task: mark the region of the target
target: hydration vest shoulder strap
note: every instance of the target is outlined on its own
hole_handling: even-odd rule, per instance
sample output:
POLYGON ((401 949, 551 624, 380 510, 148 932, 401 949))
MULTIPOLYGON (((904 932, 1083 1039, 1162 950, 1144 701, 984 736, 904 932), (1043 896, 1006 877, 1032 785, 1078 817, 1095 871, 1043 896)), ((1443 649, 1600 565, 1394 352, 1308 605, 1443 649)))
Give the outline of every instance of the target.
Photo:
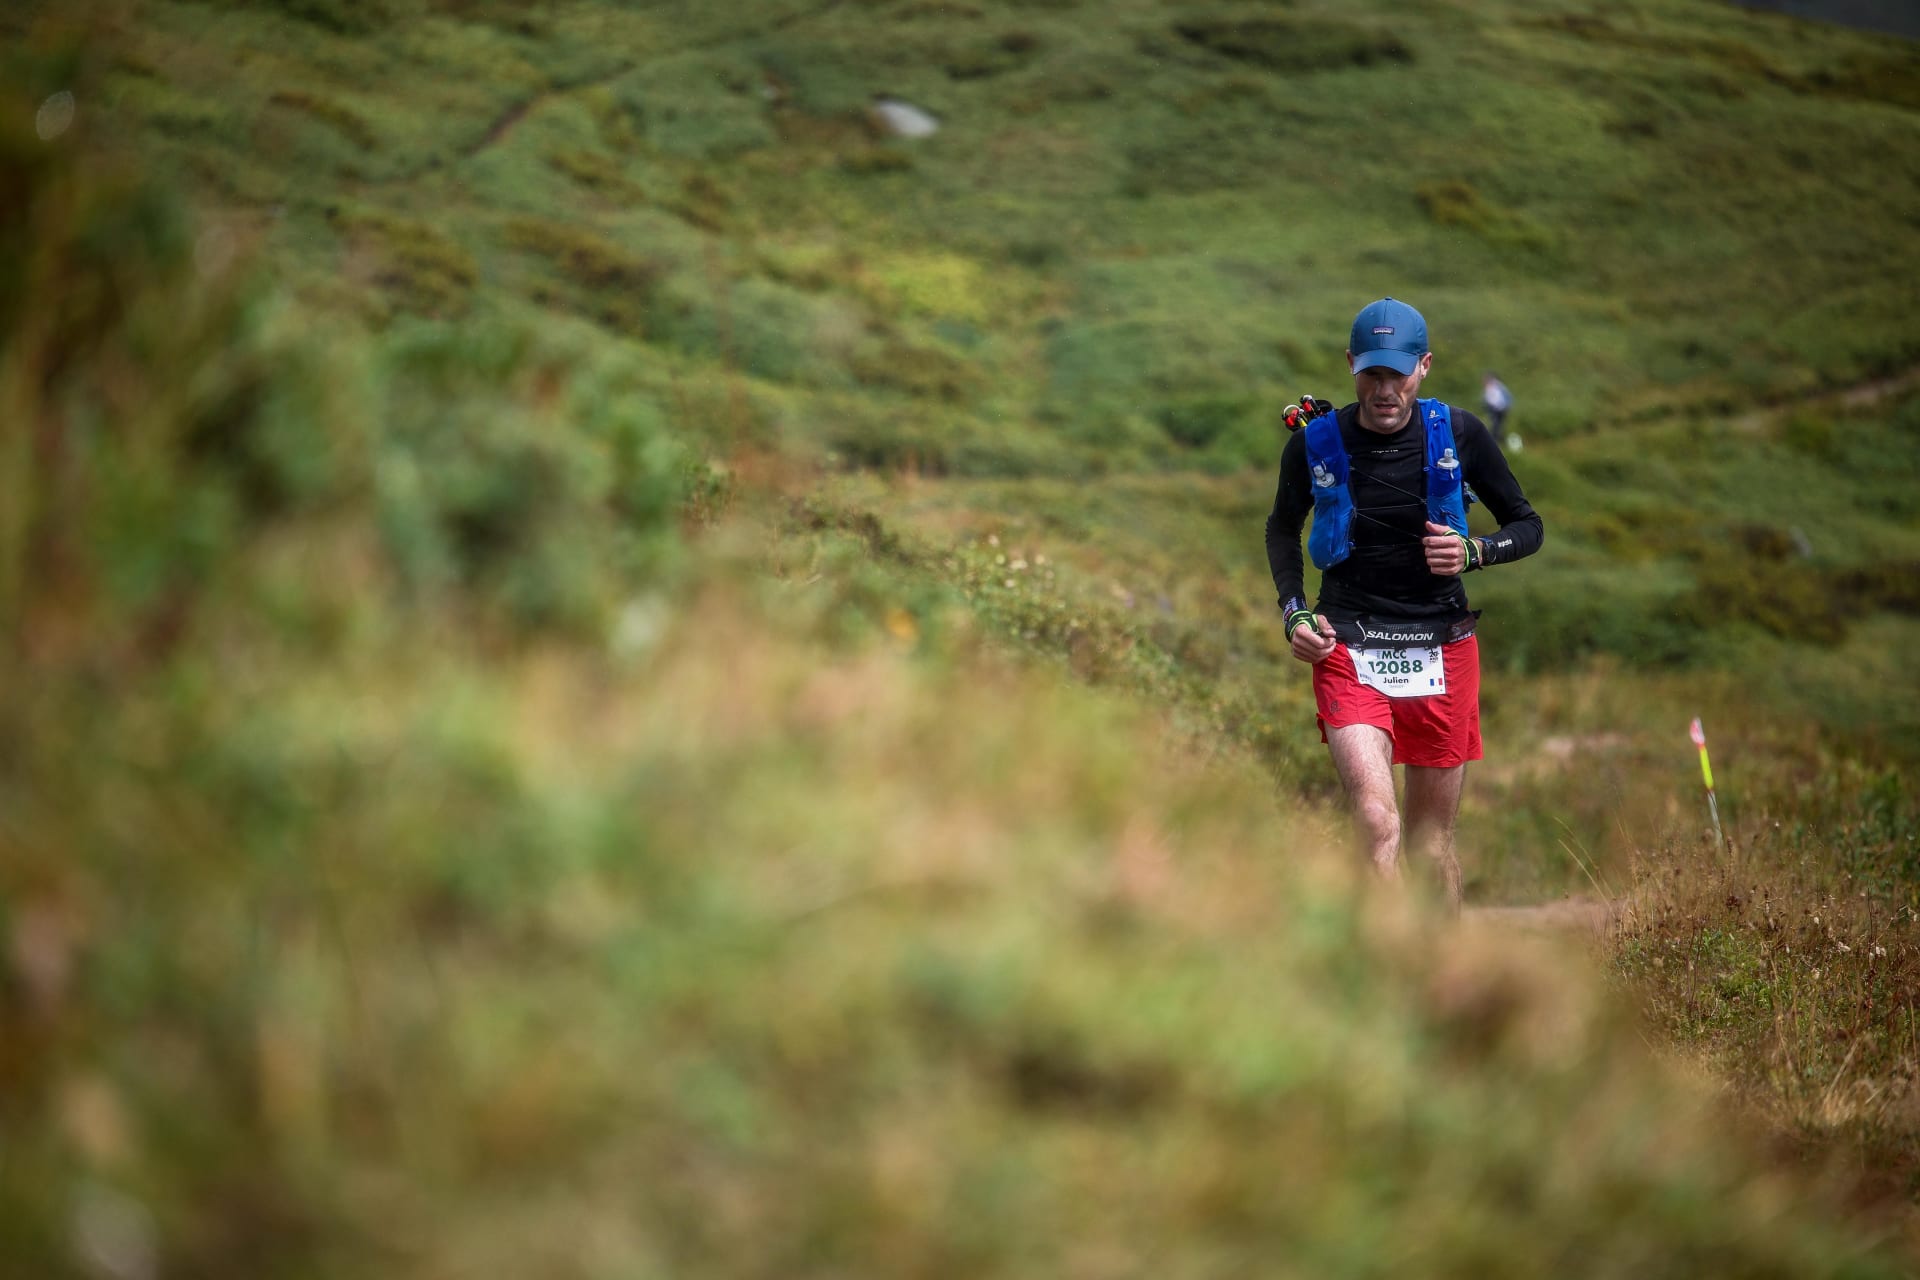
POLYGON ((1463 535, 1467 532, 1465 489, 1463 469, 1452 430, 1450 406, 1438 399, 1420 399, 1416 406, 1423 422, 1426 445, 1426 495, 1429 521, 1444 525, 1463 535))
POLYGON ((1352 549, 1351 530, 1353 518, 1349 460, 1340 433, 1337 414, 1326 414, 1307 424, 1305 441, 1314 503, 1313 523, 1308 540, 1308 550, 1316 567, 1323 570, 1346 559, 1352 549))
POLYGON ((1328 414, 1315 419, 1306 426, 1306 445, 1310 470, 1317 489, 1328 487, 1319 483, 1326 476, 1331 476, 1335 486, 1345 487, 1349 480, 1349 463, 1337 422, 1337 414, 1328 414))

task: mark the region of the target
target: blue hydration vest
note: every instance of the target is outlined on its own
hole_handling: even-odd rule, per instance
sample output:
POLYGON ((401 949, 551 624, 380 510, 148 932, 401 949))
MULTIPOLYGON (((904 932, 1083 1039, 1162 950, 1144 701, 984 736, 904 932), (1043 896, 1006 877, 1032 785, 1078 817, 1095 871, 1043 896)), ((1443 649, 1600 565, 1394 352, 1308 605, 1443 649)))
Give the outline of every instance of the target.
MULTIPOLYGON (((1306 424, 1306 444, 1315 508, 1308 546, 1314 565, 1322 571, 1347 559, 1352 549, 1351 527, 1354 515, 1348 457, 1342 441, 1336 413, 1328 413, 1306 424)), ((1415 408, 1425 426, 1427 519, 1464 535, 1467 531, 1465 486, 1452 432, 1450 406, 1436 399, 1419 399, 1415 408)))

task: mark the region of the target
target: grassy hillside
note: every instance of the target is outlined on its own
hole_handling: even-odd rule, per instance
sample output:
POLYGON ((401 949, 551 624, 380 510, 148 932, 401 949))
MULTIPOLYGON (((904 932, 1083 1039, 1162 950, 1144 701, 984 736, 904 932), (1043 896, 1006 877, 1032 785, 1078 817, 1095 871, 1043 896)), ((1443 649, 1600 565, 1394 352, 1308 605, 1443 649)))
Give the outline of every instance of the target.
POLYGON ((1902 772, 1918 759, 1920 326, 1908 314, 1920 236, 1920 53, 1910 44, 1703 3, 1427 5, 1393 19, 1327 3, 513 3, 508 0, 152 1, 0 13, 0 473, 0 1138, 0 1234, 42 1274, 1142 1274, 1894 1274, 1916 1254, 1920 824, 1902 772), (1474 904, 1594 894, 1627 904, 1591 962, 1355 902, 1303 672, 1279 644, 1260 541, 1287 399, 1344 391, 1339 346, 1355 306, 1388 291, 1424 308, 1440 355, 1430 389, 1470 406, 1487 367, 1517 390, 1515 470, 1548 523, 1546 551, 1469 583, 1486 614, 1488 761, 1470 779, 1461 840, 1474 904), (1707 843, 1686 719, 1708 723, 1732 848, 1707 843), (869 110, 885 94, 935 113, 932 138, 892 138, 869 110))
MULTIPOLYGON (((1601 652, 1640 666, 1725 666, 1709 656, 1768 636, 1834 642, 1860 614, 1912 611, 1916 516, 1909 377, 1920 349, 1899 282, 1915 272, 1920 65, 1909 45, 1712 5, 1642 5, 1602 17, 1575 6, 1432 6, 1388 26, 1318 6, 1047 5, 495 6, 317 0, 306 6, 148 3, 87 70, 87 102, 139 123, 148 162, 190 177, 220 209, 216 238, 265 253, 310 319, 513 318, 551 330, 571 321, 647 356, 635 393, 713 457, 763 450, 953 480, 948 505, 1016 507, 1081 525, 1099 554, 1117 531, 1011 482, 1135 474, 1168 477, 1169 502, 1216 513, 1226 595, 1255 597, 1262 570, 1245 522, 1261 501, 1251 480, 1190 494, 1178 477, 1272 466, 1277 405, 1341 385, 1340 337, 1357 299, 1398 291, 1427 307, 1441 356, 1432 390, 1472 404, 1482 368, 1497 368, 1519 391, 1524 481, 1554 517, 1550 560, 1485 582, 1507 666, 1564 671, 1601 652), (941 117, 941 133, 913 142, 884 137, 867 108, 877 94, 901 94, 941 117), (999 482, 979 498, 961 480, 999 482)), ((1841 685, 1804 700, 1818 721, 1846 725, 1866 692, 1841 685)))

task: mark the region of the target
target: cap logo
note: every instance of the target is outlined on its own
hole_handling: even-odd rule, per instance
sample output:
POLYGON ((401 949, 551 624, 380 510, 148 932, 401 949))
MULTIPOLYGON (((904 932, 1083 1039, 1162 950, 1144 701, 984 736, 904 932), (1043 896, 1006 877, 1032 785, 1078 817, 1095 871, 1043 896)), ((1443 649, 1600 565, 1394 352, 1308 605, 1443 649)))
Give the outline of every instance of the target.
POLYGON ((1373 335, 1392 335, 1395 331, 1393 327, 1376 326, 1372 330, 1373 335))

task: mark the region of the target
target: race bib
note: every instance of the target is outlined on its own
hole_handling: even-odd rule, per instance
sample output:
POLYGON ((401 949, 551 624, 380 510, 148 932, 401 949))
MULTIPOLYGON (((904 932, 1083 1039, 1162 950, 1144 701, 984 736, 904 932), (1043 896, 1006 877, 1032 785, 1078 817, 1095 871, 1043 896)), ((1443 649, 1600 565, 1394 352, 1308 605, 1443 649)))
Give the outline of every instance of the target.
POLYGON ((1394 698, 1438 696, 1446 692, 1445 673, 1441 647, 1367 648, 1349 645, 1348 649, 1360 683, 1394 698))

